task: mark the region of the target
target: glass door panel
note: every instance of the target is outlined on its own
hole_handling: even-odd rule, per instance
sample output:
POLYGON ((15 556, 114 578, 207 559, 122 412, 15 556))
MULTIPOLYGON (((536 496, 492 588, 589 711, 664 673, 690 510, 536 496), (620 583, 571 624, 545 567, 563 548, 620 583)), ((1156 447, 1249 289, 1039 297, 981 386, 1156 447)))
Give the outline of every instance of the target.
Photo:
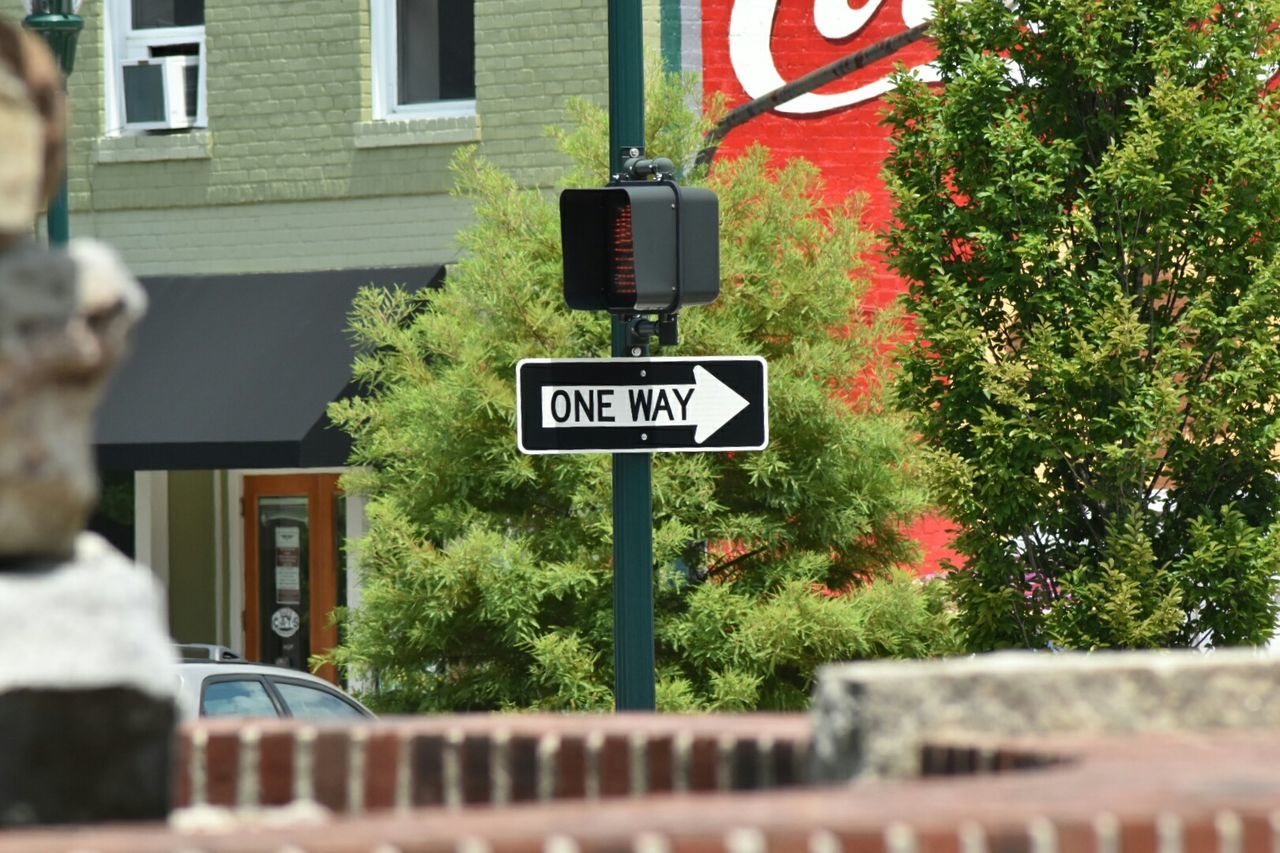
POLYGON ((310 547, 308 497, 304 496, 264 496, 258 501, 260 608, 261 659, 274 664, 301 670, 306 669, 310 650, 309 634, 310 626, 308 583, 310 572, 310 547))
MULTIPOLYGON (((338 570, 341 538, 337 523, 342 516, 336 474, 250 475, 244 478, 245 601, 244 606, 245 653, 248 658, 304 671, 310 670, 309 657, 326 652, 337 643, 337 632, 331 617, 343 594, 338 570)), ((335 674, 331 666, 321 667, 316 673, 333 681, 335 674)))

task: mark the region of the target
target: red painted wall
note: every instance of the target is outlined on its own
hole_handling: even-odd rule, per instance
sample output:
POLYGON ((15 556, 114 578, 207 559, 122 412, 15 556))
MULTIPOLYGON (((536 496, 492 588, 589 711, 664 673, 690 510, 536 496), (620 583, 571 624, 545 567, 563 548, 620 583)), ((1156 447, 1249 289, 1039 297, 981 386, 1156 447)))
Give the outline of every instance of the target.
MULTIPOLYGON (((881 96, 854 105, 811 114, 791 115, 775 111, 758 117, 730 133, 721 146, 717 157, 731 157, 755 143, 765 144, 779 161, 800 156, 821 167, 830 200, 842 199, 851 193, 863 193, 867 199, 867 226, 881 231, 892 218, 890 201, 881 177, 882 162, 889 149, 887 130, 880 122, 886 106, 881 96)), ((780 76, 788 82, 839 58, 906 30, 904 0, 884 0, 866 24, 845 38, 827 38, 819 33, 814 16, 817 0, 702 0, 702 40, 704 92, 726 94, 730 108, 751 99, 731 60, 730 24, 736 2, 756 10, 756 20, 772 6, 774 11, 768 51, 780 76)), ((816 90, 820 94, 843 94, 885 77, 899 61, 911 68, 929 61, 932 47, 925 39, 888 58, 816 90)), ((926 556, 918 569, 927 573, 936 570, 941 559, 956 557, 946 546, 951 536, 945 519, 933 518, 914 526, 911 533, 922 545, 926 556)), ((877 306, 890 302, 903 290, 903 283, 873 256, 874 283, 870 303, 877 306)), ((758 50, 749 53, 750 61, 768 64, 770 57, 758 50)), ((861 4, 836 0, 843 9, 861 4)), ((739 54, 739 71, 746 60, 739 54)), ((741 20, 734 33, 742 32, 741 20)), ((872 6, 879 0, 865 0, 872 6)))

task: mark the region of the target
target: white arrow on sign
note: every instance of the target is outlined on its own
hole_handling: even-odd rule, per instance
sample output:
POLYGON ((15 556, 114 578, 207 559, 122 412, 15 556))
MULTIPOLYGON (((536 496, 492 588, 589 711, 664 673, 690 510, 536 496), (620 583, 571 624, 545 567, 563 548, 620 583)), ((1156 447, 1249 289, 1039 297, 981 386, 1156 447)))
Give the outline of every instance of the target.
POLYGON ((614 385, 603 386, 581 385, 545 386, 541 388, 542 424, 544 428, 607 427, 695 426, 694 441, 700 444, 716 432, 749 405, 748 401, 700 365, 693 367, 694 384, 614 385))

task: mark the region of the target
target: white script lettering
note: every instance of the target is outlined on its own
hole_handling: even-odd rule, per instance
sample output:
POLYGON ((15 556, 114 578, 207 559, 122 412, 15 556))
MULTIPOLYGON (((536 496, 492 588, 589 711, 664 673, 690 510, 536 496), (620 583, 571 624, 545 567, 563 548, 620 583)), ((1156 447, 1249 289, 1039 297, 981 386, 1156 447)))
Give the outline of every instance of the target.
MULTIPOLYGON (((779 0, 735 0, 730 15, 729 35, 730 59, 735 75, 750 98, 759 97, 786 84, 778 69, 772 50, 772 30, 779 0)), ((866 0, 861 5, 851 6, 849 0, 814 0, 814 24, 821 36, 832 40, 845 38, 862 30, 885 0, 866 0)), ((890 78, 886 75, 874 81, 845 92, 829 94, 805 93, 777 107, 778 112, 793 114, 813 114, 849 107, 882 95, 892 88, 890 78)), ((933 10, 930 0, 901 0, 903 21, 908 29, 932 18, 933 10)), ((923 80, 931 82, 939 79, 933 65, 925 64, 911 69, 923 80)))

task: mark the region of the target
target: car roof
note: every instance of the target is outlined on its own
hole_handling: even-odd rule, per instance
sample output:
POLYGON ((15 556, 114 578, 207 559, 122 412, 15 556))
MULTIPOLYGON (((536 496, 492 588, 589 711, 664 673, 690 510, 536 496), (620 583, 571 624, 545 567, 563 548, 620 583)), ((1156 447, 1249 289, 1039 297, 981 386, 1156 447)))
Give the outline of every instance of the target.
POLYGON ((268 675, 274 678, 289 678, 316 683, 332 688, 336 687, 331 682, 304 671, 258 662, 242 660, 230 661, 191 661, 183 660, 178 662, 181 672, 185 675, 202 678, 212 675, 268 675))
POLYGON ((185 718, 196 717, 203 683, 207 678, 217 676, 244 676, 249 677, 266 676, 278 680, 290 680, 313 684, 338 693, 367 714, 372 715, 360 702, 330 682, 307 672, 244 659, 223 646, 177 645, 178 652, 183 656, 177 662, 180 713, 185 718), (193 659, 185 656, 194 652, 211 651, 213 658, 193 659))
POLYGON ((210 674, 220 674, 239 673, 269 675, 274 677, 295 678, 306 681, 316 682, 332 687, 332 683, 304 671, 246 659, 227 647, 221 645, 188 643, 175 645, 182 671, 202 678, 210 674))

